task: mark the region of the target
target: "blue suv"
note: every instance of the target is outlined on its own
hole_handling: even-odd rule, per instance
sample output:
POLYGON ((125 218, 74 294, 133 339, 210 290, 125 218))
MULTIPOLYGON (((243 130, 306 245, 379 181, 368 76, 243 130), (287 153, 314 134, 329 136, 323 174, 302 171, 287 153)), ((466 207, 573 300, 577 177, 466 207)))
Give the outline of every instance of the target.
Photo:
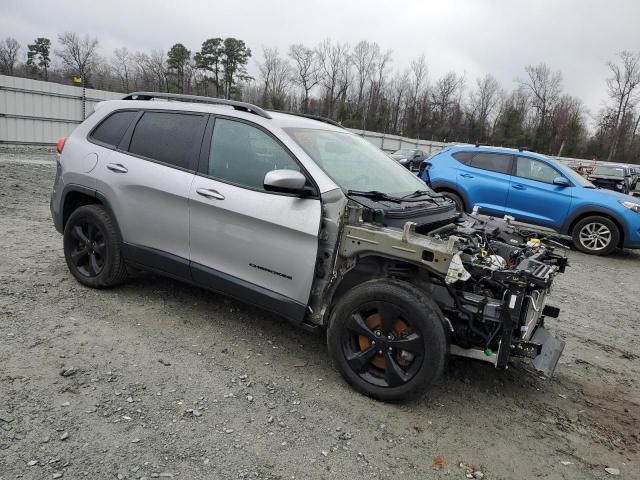
POLYGON ((420 177, 434 189, 454 201, 460 210, 469 211, 475 206, 479 207, 481 213, 500 216, 509 215, 519 221, 551 228, 564 235, 572 236, 575 247, 588 254, 605 255, 617 248, 640 248, 640 202, 631 196, 608 190, 599 189, 571 169, 548 157, 527 151, 493 147, 455 146, 444 149, 421 164, 420 177))

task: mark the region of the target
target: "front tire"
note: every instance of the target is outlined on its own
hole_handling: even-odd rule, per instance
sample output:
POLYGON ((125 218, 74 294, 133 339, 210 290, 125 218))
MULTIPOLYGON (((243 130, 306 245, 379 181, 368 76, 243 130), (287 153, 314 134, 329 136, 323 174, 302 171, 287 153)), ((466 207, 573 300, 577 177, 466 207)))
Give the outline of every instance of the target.
POLYGON ((400 401, 414 399, 422 395, 441 375, 445 365, 448 348, 447 338, 443 325, 444 320, 438 306, 421 291, 410 284, 397 280, 381 279, 368 281, 353 288, 338 300, 330 319, 328 334, 328 349, 339 372, 354 389, 368 396, 384 401, 400 401))
POLYGON ((464 203, 461 197, 455 193, 446 191, 442 192, 440 192, 443 196, 451 200, 455 203, 456 209, 457 210, 461 212, 465 211, 464 203))
POLYGON ((616 249, 620 240, 620 231, 614 222, 606 217, 598 216, 590 216, 579 221, 575 226, 572 233, 573 242, 577 249, 585 253, 593 255, 608 255, 616 249))
POLYGON ((108 212, 100 205, 85 205, 75 210, 70 216, 64 228, 63 240, 65 259, 70 271, 79 283, 92 288, 106 288, 121 284, 126 278, 127 272, 121 249, 121 245, 114 222, 108 212))

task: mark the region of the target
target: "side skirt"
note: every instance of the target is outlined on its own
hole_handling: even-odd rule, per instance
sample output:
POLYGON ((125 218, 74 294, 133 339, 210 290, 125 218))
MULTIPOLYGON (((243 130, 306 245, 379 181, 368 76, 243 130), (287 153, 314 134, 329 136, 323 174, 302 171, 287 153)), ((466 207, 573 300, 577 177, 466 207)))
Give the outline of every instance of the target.
POLYGON ((195 285, 236 299, 243 302, 251 304, 269 311, 285 318, 292 323, 304 329, 312 331, 318 327, 305 322, 307 306, 278 293, 219 271, 155 249, 124 243, 122 247, 125 261, 133 266, 195 285))

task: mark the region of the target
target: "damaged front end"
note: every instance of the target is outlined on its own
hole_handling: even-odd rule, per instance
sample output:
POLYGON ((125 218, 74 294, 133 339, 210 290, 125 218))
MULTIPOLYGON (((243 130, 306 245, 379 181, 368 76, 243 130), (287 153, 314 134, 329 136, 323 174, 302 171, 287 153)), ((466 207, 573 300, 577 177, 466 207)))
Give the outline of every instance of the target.
POLYGON ((529 358, 535 368, 548 376, 552 376, 565 343, 544 328, 545 317, 558 317, 559 309, 545 304, 556 274, 564 272, 567 262, 566 257, 557 254, 543 236, 527 233, 500 219, 456 213, 449 201, 432 191, 424 202, 389 202, 385 199, 372 201, 350 200, 340 209, 342 218, 337 229, 337 254, 331 260, 331 274, 323 288, 315 291, 326 300, 332 296, 343 279, 372 257, 381 259, 383 274, 408 281, 426 291, 442 310, 450 335, 450 353, 489 362, 499 368, 506 368, 511 357, 529 358))

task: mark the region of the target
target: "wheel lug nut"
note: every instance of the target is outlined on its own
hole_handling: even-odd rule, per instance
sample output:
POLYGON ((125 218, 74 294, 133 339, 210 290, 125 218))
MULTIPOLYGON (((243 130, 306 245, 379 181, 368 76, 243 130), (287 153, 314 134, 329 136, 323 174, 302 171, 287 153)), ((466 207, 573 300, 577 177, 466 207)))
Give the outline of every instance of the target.
POLYGON ((372 340, 371 343, 373 345, 375 345, 375 340, 372 340))
POLYGON ((384 354, 383 353, 382 350, 379 350, 378 353, 380 355, 384 354))

